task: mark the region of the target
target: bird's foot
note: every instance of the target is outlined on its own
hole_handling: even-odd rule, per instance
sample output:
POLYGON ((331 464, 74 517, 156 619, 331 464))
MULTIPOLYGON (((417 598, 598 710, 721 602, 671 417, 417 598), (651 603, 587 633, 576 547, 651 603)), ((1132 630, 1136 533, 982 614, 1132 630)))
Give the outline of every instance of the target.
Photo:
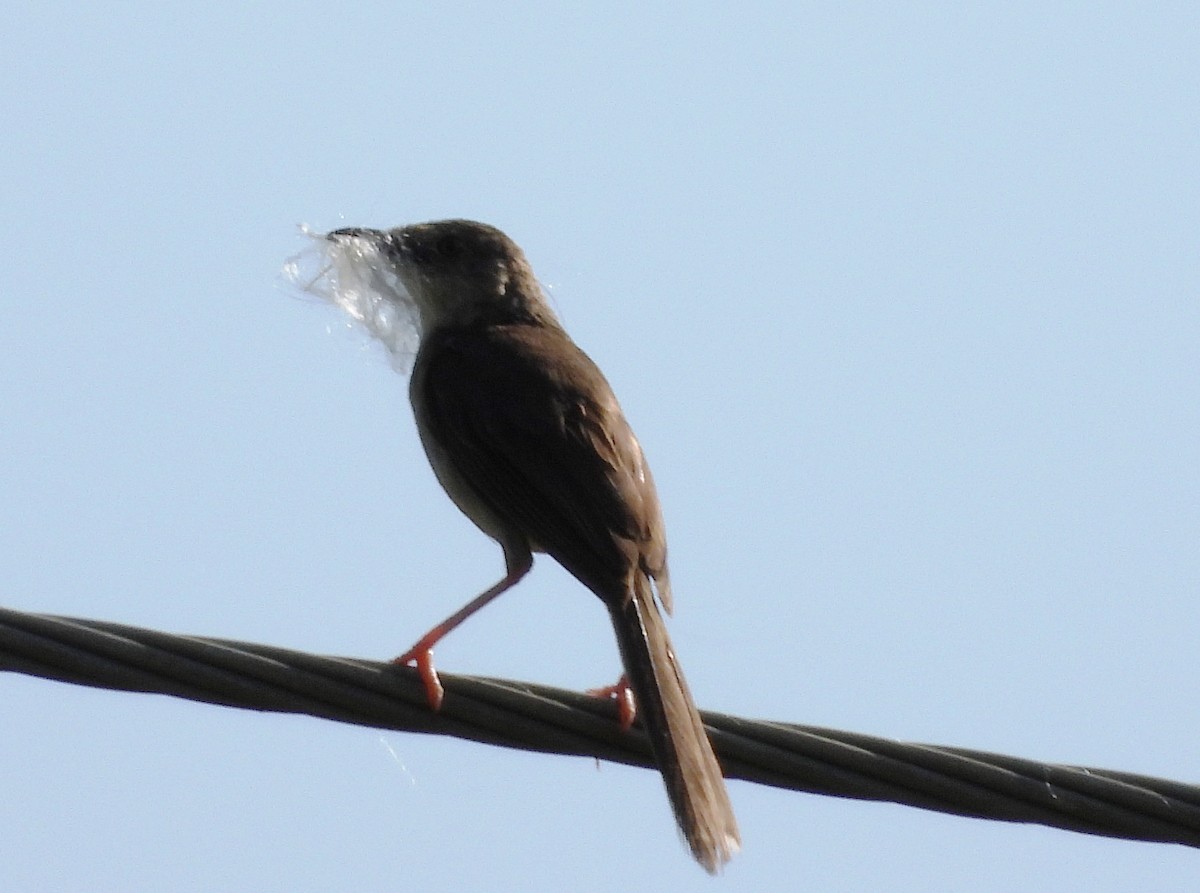
POLYGON ((429 705, 434 712, 440 709, 444 696, 444 690, 434 665, 432 645, 436 638, 432 633, 418 641, 410 650, 391 661, 394 665, 403 666, 414 664, 424 684, 429 705))
POLYGON ((636 717, 636 705, 633 692, 624 673, 614 685, 587 690, 588 694, 597 697, 615 700, 617 704, 619 725, 623 731, 629 731, 636 717))

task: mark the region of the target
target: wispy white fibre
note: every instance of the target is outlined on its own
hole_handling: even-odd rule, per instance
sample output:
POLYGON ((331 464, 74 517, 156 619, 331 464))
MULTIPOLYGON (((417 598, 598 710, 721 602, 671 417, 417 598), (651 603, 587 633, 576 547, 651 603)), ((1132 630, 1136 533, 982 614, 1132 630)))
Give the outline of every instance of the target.
POLYGON ((338 307, 386 348, 392 367, 403 374, 409 372, 419 344, 419 314, 414 301, 379 250, 375 240, 365 237, 342 237, 332 240, 306 226, 300 226, 301 233, 312 241, 310 245, 285 263, 281 274, 305 293, 314 295, 338 307))

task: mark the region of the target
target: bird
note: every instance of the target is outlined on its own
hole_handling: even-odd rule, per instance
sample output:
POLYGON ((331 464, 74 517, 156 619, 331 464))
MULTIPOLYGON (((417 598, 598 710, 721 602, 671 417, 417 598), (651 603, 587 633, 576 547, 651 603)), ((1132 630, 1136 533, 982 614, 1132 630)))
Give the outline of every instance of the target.
POLYGON ((667 632, 661 610, 672 611, 665 528, 655 484, 641 446, 600 368, 570 338, 549 303, 522 249, 500 229, 472 220, 450 219, 386 229, 343 228, 325 236, 338 245, 357 240, 384 281, 398 281, 416 307, 420 337, 409 383, 409 394, 420 440, 439 484, 459 509, 503 550, 505 576, 429 631, 393 663, 417 666, 433 710, 444 696, 433 662, 433 646, 464 620, 521 580, 531 570, 534 553, 547 553, 604 603, 611 618, 625 673, 617 685, 600 691, 618 698, 623 726, 633 722, 633 701, 649 741, 679 828, 694 858, 710 873, 715 873, 741 848, 740 834, 723 776, 667 632))

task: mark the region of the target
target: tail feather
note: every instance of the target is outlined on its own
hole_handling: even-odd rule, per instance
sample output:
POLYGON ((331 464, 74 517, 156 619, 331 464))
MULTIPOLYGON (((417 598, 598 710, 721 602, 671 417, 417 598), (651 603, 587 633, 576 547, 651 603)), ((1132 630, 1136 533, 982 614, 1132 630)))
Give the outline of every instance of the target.
POLYGON ((740 850, 740 835, 719 766, 673 650, 661 615, 653 597, 647 579, 640 578, 631 597, 609 605, 626 675, 636 698, 638 714, 648 735, 678 824, 695 858, 712 874, 740 850))

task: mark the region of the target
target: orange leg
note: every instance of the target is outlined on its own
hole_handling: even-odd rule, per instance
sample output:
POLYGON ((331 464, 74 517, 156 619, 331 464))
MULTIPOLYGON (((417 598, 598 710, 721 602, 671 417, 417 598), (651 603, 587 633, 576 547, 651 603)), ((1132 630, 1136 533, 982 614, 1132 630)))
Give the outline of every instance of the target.
POLYGON ((623 731, 628 731, 631 727, 636 716, 636 705, 633 692, 624 673, 614 685, 588 690, 588 694, 598 697, 615 700, 617 704, 619 724, 623 731))
POLYGON ((424 684, 428 701, 432 710, 436 711, 440 708, 444 695, 444 689, 440 682, 433 660, 433 647, 445 636, 472 615, 515 584, 527 574, 532 565, 532 555, 524 544, 517 546, 503 544, 507 573, 503 579, 475 598, 458 611, 431 629, 410 649, 391 662, 402 667, 414 663, 424 684))

